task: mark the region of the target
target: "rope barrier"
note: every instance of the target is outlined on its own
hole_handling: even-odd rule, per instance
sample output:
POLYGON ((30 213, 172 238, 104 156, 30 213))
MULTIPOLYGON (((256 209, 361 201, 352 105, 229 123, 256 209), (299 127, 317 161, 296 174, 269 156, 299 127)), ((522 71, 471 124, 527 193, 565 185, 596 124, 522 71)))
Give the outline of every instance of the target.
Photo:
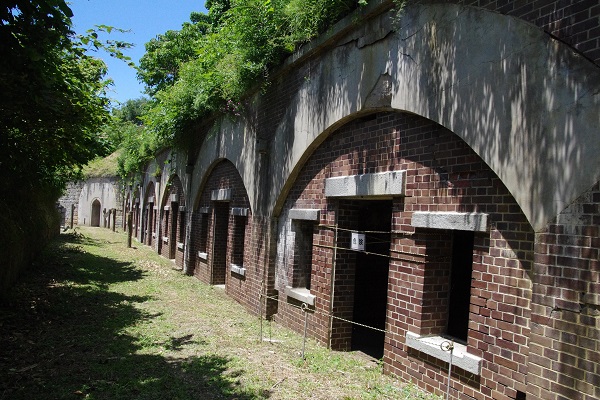
MULTIPOLYGON (((330 306, 330 312, 325 312, 310 308, 307 303, 303 302, 298 306, 282 300, 277 296, 269 296, 263 293, 265 288, 261 284, 260 301, 260 314, 261 322, 260 326, 261 332, 260 331, 261 341, 263 336, 262 327, 262 298, 265 297, 265 308, 267 307, 266 303, 269 299, 275 301, 279 304, 283 304, 288 307, 296 308, 304 313, 304 322, 303 345, 301 354, 303 359, 305 358, 305 347, 308 323, 308 313, 311 312, 316 316, 317 315, 329 318, 329 329, 328 334, 331 339, 332 327, 332 322, 334 319, 393 336, 397 336, 397 333, 387 330, 378 328, 337 316, 333 315, 333 310, 330 306)), ((356 230, 341 228, 336 225, 319 224, 318 226, 322 228, 331 229, 335 230, 336 238, 333 246, 315 243, 313 243, 313 246, 332 249, 334 250, 334 260, 336 259, 335 255, 335 251, 340 250, 347 250, 394 259, 412 262, 416 260, 395 256, 342 247, 337 246, 337 230, 355 232, 356 230)), ((393 231, 363 231, 361 232, 372 234, 401 234, 407 236, 414 236, 413 232, 393 231)), ((389 249, 391 253, 413 256, 427 259, 427 255, 412 252, 389 249)), ((418 234, 424 236, 437 236, 442 237, 438 234, 425 232, 418 234)), ((332 288, 331 296, 334 297, 334 292, 332 288)), ((379 241, 382 243, 390 243, 387 241, 379 241)), ((335 282, 335 274, 332 281, 335 282)))
MULTIPOLYGON (((305 313, 305 323, 307 322, 308 314, 311 310, 313 315, 318 315, 328 317, 338 320, 369 329, 387 334, 396 335, 394 332, 387 330, 378 328, 364 324, 344 318, 337 316, 318 310, 311 309, 307 304, 303 302, 301 306, 285 302, 278 297, 272 296, 268 296, 261 293, 260 296, 272 300, 276 301, 289 307, 297 309, 305 313)), ((304 334, 306 335, 306 325, 304 334)))
MULTIPOLYGON (((326 245, 322 244, 314 243, 313 246, 317 247, 333 249, 341 250, 345 250, 372 255, 380 256, 396 260, 407 261, 415 261, 410 259, 406 258, 378 253, 376 253, 344 247, 326 245)), ((426 255, 412 252, 397 250, 390 249, 391 254, 392 253, 406 255, 411 255, 417 257, 426 258, 426 255)))

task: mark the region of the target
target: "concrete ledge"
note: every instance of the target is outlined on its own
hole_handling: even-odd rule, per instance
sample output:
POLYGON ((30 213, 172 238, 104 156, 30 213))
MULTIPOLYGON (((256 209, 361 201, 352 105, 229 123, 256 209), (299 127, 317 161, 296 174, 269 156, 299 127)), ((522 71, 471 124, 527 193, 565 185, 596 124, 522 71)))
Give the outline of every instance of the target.
POLYGON ((152 233, 152 237, 155 238, 156 238, 156 233, 152 233))
POLYGON ((169 242, 169 238, 167 236, 163 236, 162 239, 164 243, 168 243, 169 242))
MULTIPOLYGON (((441 349, 442 342, 450 342, 450 340, 439 336, 421 336, 411 332, 406 332, 406 346, 429 355, 447 363, 450 362, 450 351, 441 349)), ((466 371, 479 376, 481 369, 482 359, 473 355, 468 353, 465 345, 454 342, 454 349, 452 353, 452 364, 466 371)))
POLYGON ((147 203, 154 203, 154 196, 149 196, 151 197, 148 197, 147 203))
POLYGON ((236 216, 240 216, 247 217, 249 213, 249 208, 246 208, 234 207, 232 208, 231 209, 231 215, 236 216))
POLYGON ((285 291, 286 296, 307 304, 307 305, 311 306, 315 306, 315 302, 316 296, 311 294, 309 289, 303 288, 294 288, 290 286, 286 286, 285 291))
POLYGON ((243 266, 239 266, 235 264, 231 264, 230 267, 231 272, 235 273, 242 276, 245 276, 246 269, 243 266))
POLYGON ((288 214, 289 219, 302 220, 319 221, 320 217, 320 209, 291 209, 288 214))
POLYGON ((170 209, 170 207, 171 206, 167 205, 163 207, 164 212, 165 211, 169 211, 170 209))
POLYGON ((179 202, 179 195, 177 193, 173 193, 172 195, 171 193, 170 200, 171 202, 175 202, 175 203, 179 202))
POLYGON ((198 212, 204 214, 208 214, 210 211, 210 207, 200 207, 198 210, 198 212))
POLYGON ((412 227, 439 229, 472 231, 483 232, 487 231, 488 215, 481 213, 438 212, 413 212, 411 223, 412 227))
POLYGON ((202 252, 198 251, 197 255, 198 257, 199 258, 205 261, 207 260, 207 254, 206 252, 202 252))
POLYGON ((184 212, 186 211, 186 207, 184 206, 180 206, 178 209, 179 212, 184 212))
POLYGON ((232 189, 216 189, 218 190, 213 190, 211 193, 211 200, 214 201, 230 201, 232 197, 232 189))
POLYGON ((325 180, 325 193, 326 197, 382 197, 401 196, 405 195, 406 171, 393 171, 388 172, 329 178, 325 180))
POLYGON ((181 250, 183 250, 184 246, 184 243, 180 242, 177 243, 177 248, 181 250))

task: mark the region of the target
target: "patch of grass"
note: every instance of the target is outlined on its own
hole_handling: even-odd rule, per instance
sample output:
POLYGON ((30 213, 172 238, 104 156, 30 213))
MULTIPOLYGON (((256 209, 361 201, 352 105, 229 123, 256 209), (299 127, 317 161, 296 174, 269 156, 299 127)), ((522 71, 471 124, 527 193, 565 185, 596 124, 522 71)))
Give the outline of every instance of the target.
POLYGON ((171 261, 165 260, 143 245, 128 249, 124 235, 99 228, 78 228, 73 232, 62 235, 47 252, 44 259, 29 271, 21 283, 14 287, 0 308, 0 400, 41 398, 56 399, 240 399, 432 399, 436 398, 381 373, 381 366, 351 353, 331 352, 309 339, 306 345, 306 359, 300 358, 303 337, 271 322, 263 322, 265 330, 275 341, 259 341, 260 321, 226 295, 223 290, 203 284, 175 269, 171 261))
POLYGON ((107 177, 112 177, 117 176, 118 164, 118 159, 123 151, 120 149, 105 157, 101 158, 97 158, 91 161, 83 168, 82 173, 86 179, 92 178, 107 177))

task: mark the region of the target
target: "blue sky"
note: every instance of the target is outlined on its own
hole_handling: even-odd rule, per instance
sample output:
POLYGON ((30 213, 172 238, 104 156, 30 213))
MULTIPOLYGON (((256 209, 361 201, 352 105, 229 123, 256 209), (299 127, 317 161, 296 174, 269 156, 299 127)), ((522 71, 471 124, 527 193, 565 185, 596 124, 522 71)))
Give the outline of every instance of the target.
MULTIPOLYGON (((109 35, 101 36, 101 39, 125 40, 136 45, 125 53, 137 64, 145 51, 144 44, 153 38, 169 30, 179 30, 183 22, 189 21, 189 16, 192 11, 206 12, 204 5, 204 0, 70 0, 69 5, 75 15, 72 19, 75 32, 82 33, 96 25, 107 25, 123 29, 131 30, 131 32, 123 34, 113 32, 109 35)), ((108 76, 116 82, 109 94, 110 98, 120 102, 141 97, 143 96, 143 86, 137 80, 135 71, 122 61, 114 59, 104 53, 95 53, 108 64, 108 76)))

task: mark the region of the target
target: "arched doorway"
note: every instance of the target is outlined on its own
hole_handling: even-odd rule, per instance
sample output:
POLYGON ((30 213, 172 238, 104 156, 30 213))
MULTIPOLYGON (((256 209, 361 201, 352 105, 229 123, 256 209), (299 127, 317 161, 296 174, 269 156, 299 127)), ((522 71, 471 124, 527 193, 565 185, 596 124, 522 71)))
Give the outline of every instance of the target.
POLYGON ((98 227, 100 226, 100 222, 101 204, 99 200, 95 199, 92 203, 91 224, 92 227, 98 227))

